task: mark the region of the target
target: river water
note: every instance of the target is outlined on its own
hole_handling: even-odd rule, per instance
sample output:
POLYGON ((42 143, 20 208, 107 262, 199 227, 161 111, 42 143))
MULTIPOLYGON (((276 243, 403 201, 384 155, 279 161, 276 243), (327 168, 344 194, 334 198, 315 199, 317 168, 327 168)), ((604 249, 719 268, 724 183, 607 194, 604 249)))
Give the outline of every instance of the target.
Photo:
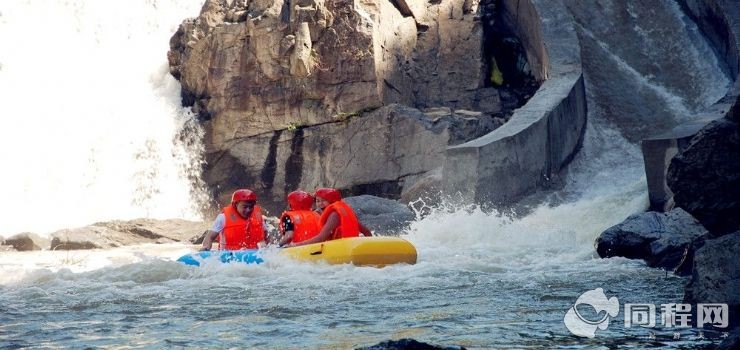
MULTIPOLYGON (((415 222, 405 236, 418 248, 418 264, 381 268, 304 264, 268 255, 266 264, 257 266, 208 264, 198 269, 173 261, 193 248, 182 244, 149 245, 90 251, 0 252, 0 347, 228 348, 350 348, 370 345, 386 339, 412 338, 436 344, 474 348, 692 348, 710 346, 717 340, 701 340, 696 329, 625 327, 623 310, 593 339, 571 336, 562 319, 581 293, 598 288, 623 303, 681 303, 685 280, 635 261, 618 258, 598 259, 592 245, 597 234, 648 205, 639 146, 627 140, 645 131, 629 126, 655 118, 655 108, 631 108, 630 122, 619 123, 617 118, 629 99, 665 106, 659 109, 676 120, 660 123, 662 128, 690 117, 691 113, 719 99, 729 84, 716 61, 705 57, 707 45, 674 5, 642 9, 637 1, 620 4, 602 1, 572 9, 578 24, 585 58, 601 59, 601 63, 585 62, 589 101, 589 123, 583 148, 568 172, 564 189, 549 194, 550 202, 529 209, 524 217, 511 218, 470 207, 439 206, 415 222), (628 40, 656 40, 644 12, 659 11, 665 23, 677 25, 666 40, 685 42, 684 51, 672 66, 703 72, 688 83, 680 76, 662 79, 639 65, 639 54, 615 44, 610 32, 598 30, 604 21, 627 33, 643 33, 628 40), (698 101, 688 85, 707 94, 698 101)), ((3 128, 4 137, 38 131, 47 146, 29 156, 55 166, 2 174, 2 235, 23 231, 45 232, 110 218, 124 219, 137 216, 195 218, 199 190, 177 191, 188 187, 193 175, 187 169, 200 161, 186 145, 171 142, 190 114, 178 107, 177 84, 166 75, 167 39, 183 18, 197 15, 199 5, 164 1, 129 2, 108 19, 112 11, 73 1, 54 4, 28 1, 4 3, 0 18, 0 46, 13 41, 13 50, 28 49, 28 66, 17 51, 0 50, 0 93, 12 97, 10 115, 19 120, 3 128), (58 221, 38 223, 23 215, 40 199, 58 221), (9 40, 9 28, 20 37, 41 23, 54 24, 43 35, 24 38, 42 47, 9 40), (96 60, 79 63, 65 50, 75 46, 96 60), (72 72, 90 66, 102 70, 80 77, 72 72), (140 155, 148 139, 153 160, 140 155), (131 142, 106 143, 122 134, 131 142), (48 88, 41 80, 58 81, 59 88, 48 88), (104 162, 124 162, 124 167, 110 168, 104 162), (155 156, 163 149, 180 157, 155 156), (121 201, 105 200, 134 191, 121 201), (121 154, 107 151, 129 145, 121 154), (110 80, 133 87, 122 90, 110 80), (98 62, 98 58, 113 59, 115 63, 98 62), (64 130, 46 130, 48 123, 64 130), (109 204, 113 210, 92 210, 109 204), (59 51, 45 52, 46 43, 59 51), (71 194, 82 183, 83 193, 71 194), (69 194, 77 202, 65 202, 69 194), (138 171, 124 173, 127 166, 138 171), (36 192, 36 185, 48 192, 36 192)), ((19 145, 2 140, 2 164, 18 164, 19 145)), ((580 311, 596 320, 595 311, 580 311)), ((663 52, 651 53, 657 61, 663 52)))

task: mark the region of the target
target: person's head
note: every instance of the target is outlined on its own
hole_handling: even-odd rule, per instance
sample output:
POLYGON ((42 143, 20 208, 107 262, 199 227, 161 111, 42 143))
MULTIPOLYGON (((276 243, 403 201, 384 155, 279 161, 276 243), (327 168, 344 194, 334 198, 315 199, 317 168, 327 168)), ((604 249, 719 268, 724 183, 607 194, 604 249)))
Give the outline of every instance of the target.
POLYGON ((311 210, 313 204, 314 198, 307 192, 301 190, 297 190, 292 192, 287 195, 287 199, 288 205, 290 210, 311 210))
POLYGON ((340 191, 336 189, 332 188, 320 188, 316 190, 314 195, 316 199, 316 204, 318 208, 323 209, 330 204, 331 204, 342 199, 340 191))
POLYGON ((256 204, 257 198, 256 194, 252 191, 247 189, 240 189, 235 191, 232 195, 232 199, 231 204, 236 210, 238 214, 244 218, 248 218, 251 214, 256 204))

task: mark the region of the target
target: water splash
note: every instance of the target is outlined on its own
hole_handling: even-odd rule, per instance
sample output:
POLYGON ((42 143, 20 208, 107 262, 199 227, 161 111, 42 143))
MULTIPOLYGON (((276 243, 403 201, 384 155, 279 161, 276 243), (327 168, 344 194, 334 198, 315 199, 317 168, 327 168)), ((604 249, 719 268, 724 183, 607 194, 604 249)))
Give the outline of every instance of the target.
POLYGON ((134 2, 84 2, 13 1, 4 2, 0 26, 0 94, 3 98, 3 127, 0 131, 0 160, 4 169, 0 183, 0 235, 8 236, 25 230, 44 234, 57 229, 86 225, 96 221, 142 217, 200 219, 200 207, 205 197, 199 175, 202 159, 201 135, 189 111, 180 107, 180 84, 169 75, 166 59, 167 43, 182 19, 196 15, 200 6, 197 1, 140 1, 134 2))

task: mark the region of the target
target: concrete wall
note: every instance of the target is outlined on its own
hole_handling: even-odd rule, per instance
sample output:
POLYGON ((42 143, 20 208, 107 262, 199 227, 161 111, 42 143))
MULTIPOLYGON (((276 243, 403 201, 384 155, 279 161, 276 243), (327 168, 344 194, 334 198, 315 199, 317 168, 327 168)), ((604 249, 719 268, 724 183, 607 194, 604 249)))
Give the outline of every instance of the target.
POLYGON ((524 106, 517 110, 505 125, 484 136, 461 145, 448 148, 444 169, 445 187, 448 192, 462 194, 463 199, 483 203, 503 204, 513 201, 547 183, 571 160, 581 144, 586 121, 586 105, 585 90, 581 67, 580 48, 572 18, 560 1, 530 0, 505 0, 500 3, 504 21, 519 38, 525 47, 533 73, 537 79, 543 82, 539 90, 524 106))
POLYGON ((740 72, 740 51, 738 45, 740 41, 740 6, 737 6, 737 1, 727 0, 679 0, 682 8, 698 25, 704 34, 716 48, 719 58, 724 60, 731 78, 735 81, 732 87, 722 99, 702 112, 694 121, 680 125, 669 132, 642 140, 641 144, 648 186, 650 205, 650 210, 659 211, 667 211, 673 208, 673 194, 667 185, 666 178, 668 167, 673 157, 688 145, 690 140, 696 133, 713 120, 734 114, 736 119, 739 112, 738 101, 740 94, 740 80, 737 79, 740 72))

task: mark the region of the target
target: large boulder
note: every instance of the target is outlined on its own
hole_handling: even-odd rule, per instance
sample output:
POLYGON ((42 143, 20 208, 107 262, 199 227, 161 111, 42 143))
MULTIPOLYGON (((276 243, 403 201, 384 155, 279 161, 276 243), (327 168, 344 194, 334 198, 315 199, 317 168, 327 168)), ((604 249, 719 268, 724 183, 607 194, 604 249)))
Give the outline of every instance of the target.
POLYGON ((372 231, 384 235, 394 234, 396 235, 401 233, 408 228, 410 224, 416 217, 409 207, 396 201, 369 195, 362 195, 360 196, 348 197, 344 199, 353 209, 362 223, 372 231))
POLYGON ((433 345, 408 338, 395 340, 387 340, 371 346, 357 348, 357 350, 464 350, 464 347, 444 347, 433 345))
POLYGON ((667 182, 674 195, 676 206, 681 207, 695 217, 712 233, 719 235, 740 229, 740 123, 726 118, 721 118, 709 124, 696 135, 685 149, 673 158, 668 169, 667 182))
POLYGON ((40 236, 34 233, 26 232, 17 234, 5 239, 5 240, 2 244, 6 246, 12 246, 15 250, 20 251, 25 251, 44 250, 49 248, 49 239, 40 236))
POLYGON ((685 264, 684 260, 693 241, 708 233, 707 230, 693 217, 679 208, 666 213, 649 212, 632 215, 621 223, 611 227, 602 233, 596 240, 595 244, 597 252, 602 258, 618 256, 634 259, 644 259, 649 266, 673 269, 685 264))
POLYGON ((701 303, 728 303, 730 311, 730 328, 740 326, 740 287, 740 260, 738 256, 740 252, 740 230, 715 239, 706 240, 704 246, 697 250, 695 254, 691 278, 685 289, 685 301, 692 304, 701 303))
POLYGON ((50 234, 51 242, 50 250, 68 250, 91 249, 99 249, 146 243, 148 240, 117 231, 109 228, 92 225, 78 228, 66 229, 56 231, 50 234))
POLYGON ((50 234, 51 242, 50 249, 57 250, 94 249, 149 243, 187 242, 194 235, 205 230, 209 224, 205 222, 195 222, 178 219, 163 220, 149 219, 137 219, 129 221, 118 221, 102 222, 87 226, 78 228, 60 230, 50 234))
POLYGON ((134 219, 136 220, 122 221, 118 220, 114 221, 104 222, 93 224, 96 226, 101 226, 132 235, 141 237, 157 243, 178 242, 183 242, 187 241, 195 234, 205 230, 210 227, 210 222, 192 221, 177 219, 157 220, 159 219, 134 219))

